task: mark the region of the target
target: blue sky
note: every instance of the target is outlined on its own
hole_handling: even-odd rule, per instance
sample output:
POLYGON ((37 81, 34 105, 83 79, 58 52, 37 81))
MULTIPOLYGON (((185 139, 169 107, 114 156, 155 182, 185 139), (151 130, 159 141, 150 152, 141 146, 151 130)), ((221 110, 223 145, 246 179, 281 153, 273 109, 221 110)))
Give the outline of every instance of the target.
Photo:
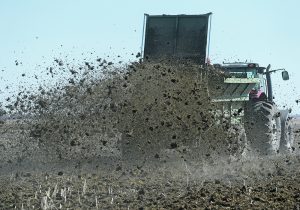
POLYGON ((143 14, 201 14, 209 12, 213 12, 210 55, 212 62, 217 63, 224 61, 241 61, 250 60, 260 63, 261 67, 271 63, 273 68, 285 68, 290 72, 291 80, 287 82, 282 81, 279 73, 273 76, 273 84, 277 102, 282 105, 287 104, 293 107, 296 112, 300 113, 300 107, 296 105, 295 100, 300 98, 300 74, 298 62, 300 51, 300 29, 298 21, 300 17, 298 10, 300 6, 300 1, 294 0, 281 1, 277 0, 228 0, 224 1, 218 0, 188 0, 184 1, 174 0, 132 0, 122 1, 112 0, 108 1, 84 0, 5 0, 1 0, 0 5, 0 24, 1 28, 0 39, 0 98, 9 92, 4 87, 9 85, 11 90, 24 83, 32 83, 34 74, 41 74, 47 67, 52 65, 54 58, 63 58, 67 56, 69 60, 74 59, 78 62, 82 62, 84 58, 92 58, 108 56, 115 57, 120 54, 124 60, 135 59, 131 54, 139 51, 142 39, 142 32, 143 14), (16 67, 15 60, 22 63, 16 67), (22 77, 23 72, 26 76, 22 77))

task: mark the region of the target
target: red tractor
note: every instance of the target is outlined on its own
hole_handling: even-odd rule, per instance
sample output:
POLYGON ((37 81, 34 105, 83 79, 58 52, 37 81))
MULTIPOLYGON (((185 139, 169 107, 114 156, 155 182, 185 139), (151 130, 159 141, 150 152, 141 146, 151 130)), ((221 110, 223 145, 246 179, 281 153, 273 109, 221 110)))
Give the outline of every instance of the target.
POLYGON ((271 64, 267 68, 261 67, 255 63, 230 63, 221 65, 217 64, 214 66, 224 72, 224 83, 222 87, 222 91, 216 96, 212 96, 213 102, 221 103, 228 115, 232 124, 239 124, 243 126, 247 138, 241 140, 244 144, 250 146, 251 150, 263 154, 268 154, 293 151, 293 135, 290 118, 289 116, 290 110, 279 110, 273 100, 273 96, 271 74, 278 71, 282 71, 282 76, 283 80, 289 80, 289 73, 283 69, 271 70, 271 64))

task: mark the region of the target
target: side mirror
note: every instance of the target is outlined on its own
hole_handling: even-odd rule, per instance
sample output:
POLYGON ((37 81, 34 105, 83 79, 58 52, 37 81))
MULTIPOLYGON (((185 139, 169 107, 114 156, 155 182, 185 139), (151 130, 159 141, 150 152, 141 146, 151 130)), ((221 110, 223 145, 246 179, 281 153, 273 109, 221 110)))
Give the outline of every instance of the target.
POLYGON ((282 79, 285 80, 289 80, 289 73, 287 71, 283 71, 282 74, 282 79))

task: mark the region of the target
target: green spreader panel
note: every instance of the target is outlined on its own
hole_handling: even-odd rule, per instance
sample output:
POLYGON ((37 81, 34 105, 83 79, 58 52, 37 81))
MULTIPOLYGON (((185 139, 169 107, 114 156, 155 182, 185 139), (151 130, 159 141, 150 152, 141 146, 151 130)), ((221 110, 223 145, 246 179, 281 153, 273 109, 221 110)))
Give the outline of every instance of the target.
POLYGON ((260 79, 258 78, 226 78, 225 80, 224 78, 224 83, 220 93, 219 92, 218 96, 212 97, 212 101, 215 102, 221 102, 240 101, 248 101, 249 99, 249 94, 252 89, 258 84, 260 83, 260 79))

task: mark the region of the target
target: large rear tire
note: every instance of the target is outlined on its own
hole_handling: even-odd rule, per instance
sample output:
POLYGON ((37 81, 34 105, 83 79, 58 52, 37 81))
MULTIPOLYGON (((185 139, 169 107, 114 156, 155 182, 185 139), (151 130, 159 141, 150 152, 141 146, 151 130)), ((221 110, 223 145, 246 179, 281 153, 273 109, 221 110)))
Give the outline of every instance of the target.
POLYGON ((246 107, 245 112, 245 128, 248 141, 252 151, 257 153, 261 155, 267 155, 279 153, 281 134, 281 129, 280 112, 278 112, 277 107, 273 103, 264 101, 258 101, 256 102, 249 102, 246 107))
POLYGON ((289 115, 289 110, 281 110, 280 114, 281 124, 281 135, 280 148, 280 152, 283 153, 289 153, 294 152, 295 149, 294 144, 294 136, 293 127, 291 122, 291 118, 287 115, 289 115))

